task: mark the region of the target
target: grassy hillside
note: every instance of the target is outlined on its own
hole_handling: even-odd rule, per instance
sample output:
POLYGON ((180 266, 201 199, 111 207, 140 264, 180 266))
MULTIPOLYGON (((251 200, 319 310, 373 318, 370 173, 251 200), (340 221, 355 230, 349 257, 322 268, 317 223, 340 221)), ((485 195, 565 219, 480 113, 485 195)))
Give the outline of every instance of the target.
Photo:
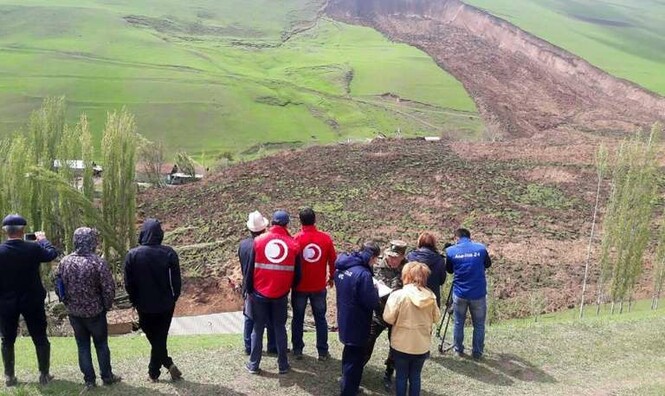
POLYGON ((593 1, 571 0, 463 0, 467 3, 479 7, 513 23, 523 29, 579 56, 613 75, 630 80, 660 94, 665 95, 665 26, 665 4, 658 0, 597 0, 593 1))
MULTIPOLYGON (((433 341, 432 358, 426 362, 423 373, 423 395, 552 395, 662 395, 665 390, 665 345, 662 341, 665 336, 665 317, 662 310, 636 312, 621 315, 593 317, 580 321, 553 321, 545 323, 512 322, 487 327, 486 356, 481 362, 439 354, 433 341)), ((292 361, 293 371, 287 375, 278 375, 275 357, 265 357, 261 365, 265 372, 260 376, 251 376, 242 368, 247 358, 242 354, 241 335, 171 337, 170 350, 175 360, 184 373, 185 381, 175 384, 164 381, 154 385, 146 380, 146 368, 149 352, 147 340, 140 336, 129 336, 110 339, 114 371, 124 377, 124 382, 111 388, 101 388, 92 394, 117 395, 303 395, 332 395, 338 392, 337 383, 341 370, 341 347, 334 332, 330 334, 332 360, 324 363, 316 361, 312 351, 314 340, 313 333, 306 333, 306 357, 301 361, 292 361)), ((81 375, 78 370, 75 343, 72 338, 52 338, 52 368, 57 380, 47 388, 37 387, 36 363, 30 338, 20 338, 17 347, 17 374, 23 385, 12 392, 0 387, 0 394, 19 395, 75 395, 82 387, 81 375)), ((388 346, 383 335, 365 372, 362 385, 368 395, 384 394, 381 382, 383 362, 388 346)))
POLYGON ((140 132, 152 139, 162 139, 170 149, 182 148, 210 160, 223 151, 241 152, 260 143, 304 144, 373 136, 377 133, 436 134, 451 132, 474 138, 482 129, 474 104, 459 82, 438 68, 427 55, 409 46, 393 44, 371 29, 348 26, 321 18, 321 0, 250 0, 142 1, 0 0, 0 133, 8 133, 20 127, 45 95, 66 95, 70 104, 69 115, 73 120, 79 112, 86 111, 96 132, 102 128, 106 111, 126 105, 136 115, 140 132), (381 95, 389 92, 406 100, 381 95))

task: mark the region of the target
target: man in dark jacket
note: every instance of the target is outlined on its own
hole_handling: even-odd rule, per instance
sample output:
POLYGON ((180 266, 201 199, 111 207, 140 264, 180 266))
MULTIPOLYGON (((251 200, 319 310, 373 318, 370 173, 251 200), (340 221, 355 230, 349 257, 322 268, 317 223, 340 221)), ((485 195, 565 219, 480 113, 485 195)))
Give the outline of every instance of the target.
MULTIPOLYGON (((402 288, 402 269, 406 263, 405 254, 407 245, 406 242, 399 240, 392 240, 390 244, 389 248, 384 251, 383 257, 379 259, 378 264, 373 268, 374 276, 376 279, 394 291, 402 288)), ((365 364, 367 364, 372 356, 376 341, 384 330, 388 329, 388 340, 390 340, 391 334, 391 326, 386 323, 383 319, 383 313, 389 294, 381 297, 379 305, 375 312, 371 326, 370 337, 365 350, 365 364)), ((392 391, 392 376, 394 372, 394 360, 390 351, 385 361, 385 369, 383 381, 384 387, 387 391, 392 391)))
POLYGON ((9 215, 2 220, 2 227, 9 238, 0 245, 0 331, 2 335, 2 358, 4 366, 5 382, 6 386, 14 386, 18 384, 15 375, 15 351, 14 346, 17 334, 19 315, 23 316, 35 346, 40 374, 39 381, 42 385, 48 384, 53 378, 50 374, 50 344, 46 335, 47 323, 44 305, 46 293, 40 278, 40 264, 54 260, 58 253, 42 232, 36 232, 37 243, 24 241, 24 230, 27 223, 25 219, 19 215, 9 215))
POLYGON ((254 239, 254 255, 250 261, 251 265, 245 278, 245 287, 249 297, 251 311, 249 315, 255 321, 251 339, 251 349, 249 361, 245 366, 250 374, 259 374, 262 351, 263 330, 271 317, 274 330, 278 356, 279 374, 286 374, 291 370, 288 362, 286 325, 288 306, 288 295, 291 289, 297 285, 300 279, 300 248, 298 244, 290 235, 287 228, 289 221, 289 213, 279 210, 274 213, 271 221, 272 226, 268 232, 254 239))
MULTIPOLYGON (((269 222, 260 212, 254 211, 248 216, 247 227, 251 234, 249 238, 243 239, 239 245, 238 254, 243 280, 243 285, 245 284, 244 279, 247 275, 248 270, 251 266, 254 254, 254 239, 265 232, 269 222)), ((251 351, 251 334, 253 330, 254 322, 248 314, 251 310, 249 306, 249 302, 246 291, 243 287, 244 308, 243 306, 244 320, 244 326, 243 333, 245 354, 249 355, 251 351)), ((267 338, 267 350, 269 354, 277 354, 277 350, 274 337, 274 329, 269 318, 266 328, 267 338)))
POLYGON ((349 254, 341 254, 336 261, 336 271, 334 277, 335 286, 337 291, 337 319, 339 331, 339 339, 344 345, 342 360, 341 396, 354 396, 358 393, 364 367, 366 346, 370 337, 370 329, 373 313, 379 304, 378 291, 374 285, 371 268, 379 257, 380 249, 377 243, 373 241, 364 243, 360 251, 349 254))
POLYGON ((454 348, 459 357, 464 357, 464 327, 467 311, 470 311, 473 325, 472 355, 474 359, 480 359, 484 351, 485 321, 487 308, 486 301, 487 286, 485 274, 485 270, 491 267, 491 260, 486 248, 483 244, 472 241, 470 232, 466 229, 460 227, 454 234, 456 244, 446 249, 447 263, 447 272, 454 274, 453 285, 454 335, 454 348))
POLYGON ((115 285, 109 265, 95 251, 98 241, 97 231, 87 227, 82 227, 75 230, 73 238, 75 251, 62 259, 56 272, 56 277, 60 278, 64 287, 64 295, 59 296, 68 310, 70 322, 73 328, 78 349, 79 366, 84 376, 86 391, 96 387, 96 377, 91 357, 90 338, 92 337, 95 347, 99 364, 100 376, 105 385, 109 385, 119 382, 122 378, 112 373, 110 351, 108 345, 108 328, 106 312, 111 309, 115 295, 115 285))
POLYGON ((140 246, 134 248, 129 251, 125 259, 124 270, 125 287, 132 305, 136 308, 139 316, 139 324, 145 333, 152 347, 149 368, 149 379, 154 382, 158 381, 161 366, 167 368, 173 381, 177 381, 182 378, 182 374, 168 354, 167 345, 168 334, 176 303, 181 291, 181 276, 178 255, 172 248, 161 244, 164 234, 159 221, 155 219, 147 219, 143 224, 139 238, 140 246))
POLYGON ((437 241, 434 235, 428 232, 423 232, 418 239, 417 249, 409 253, 406 257, 408 262, 418 262, 426 264, 429 268, 431 273, 427 281, 427 287, 435 294, 436 298, 437 306, 441 307, 441 286, 445 283, 446 277, 446 270, 444 257, 437 251, 436 245, 437 241))

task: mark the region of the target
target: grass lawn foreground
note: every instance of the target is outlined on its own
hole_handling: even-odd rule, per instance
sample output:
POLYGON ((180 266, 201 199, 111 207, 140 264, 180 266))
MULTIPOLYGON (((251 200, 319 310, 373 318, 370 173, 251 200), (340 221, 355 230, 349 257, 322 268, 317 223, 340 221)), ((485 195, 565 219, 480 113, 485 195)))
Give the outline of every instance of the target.
MULTIPOLYGON (((567 314, 539 322, 525 321, 511 321, 488 327, 486 341, 486 357, 480 362, 456 357, 449 353, 443 356, 436 352, 435 339, 432 348, 432 358, 426 362, 423 374, 423 395, 637 395, 665 395, 665 313, 660 311, 638 310, 620 315, 589 316, 582 321, 573 320, 567 314)), ((190 336, 170 337, 170 352, 183 372, 185 380, 175 384, 165 381, 155 384, 147 382, 148 342, 141 336, 135 335, 111 338, 111 347, 114 372, 124 377, 123 383, 113 387, 99 387, 93 394, 118 395, 334 395, 338 393, 337 383, 341 370, 341 348, 336 333, 329 333, 332 359, 326 362, 318 362, 313 351, 314 333, 306 333, 305 358, 301 361, 291 360, 293 371, 287 375, 277 375, 276 357, 263 357, 261 376, 249 375, 244 368, 246 357, 242 351, 241 335, 219 336, 190 336)), ((0 387, 0 394, 21 395, 75 395, 84 387, 77 363, 76 347, 73 338, 52 338, 52 372, 57 378, 50 386, 42 388, 37 385, 36 362, 30 338, 20 338, 17 345, 17 376, 24 384, 11 391, 0 387)), ((362 386, 368 394, 384 394, 381 380, 387 348, 386 336, 382 336, 363 378, 362 386)))

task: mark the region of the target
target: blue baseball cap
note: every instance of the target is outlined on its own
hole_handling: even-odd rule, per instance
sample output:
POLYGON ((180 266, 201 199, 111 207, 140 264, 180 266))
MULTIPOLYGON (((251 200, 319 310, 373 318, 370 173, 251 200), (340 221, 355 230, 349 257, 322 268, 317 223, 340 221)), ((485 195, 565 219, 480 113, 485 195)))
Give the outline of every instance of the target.
POLYGON ((272 218, 272 224, 276 225, 285 226, 289 224, 290 218, 289 213, 283 210, 279 210, 275 212, 274 211, 272 218))
POLYGON ((26 226, 27 222, 25 218, 24 219, 21 215, 15 214, 10 214, 4 218, 2 222, 2 226, 26 226))

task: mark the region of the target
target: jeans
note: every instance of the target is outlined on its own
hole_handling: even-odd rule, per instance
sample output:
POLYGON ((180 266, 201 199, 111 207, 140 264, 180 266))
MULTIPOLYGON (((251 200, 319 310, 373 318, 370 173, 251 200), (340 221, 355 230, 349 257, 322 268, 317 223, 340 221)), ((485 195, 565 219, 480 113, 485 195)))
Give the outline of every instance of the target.
MULTIPOLYGON (((364 365, 367 365, 372 356, 376 341, 384 330, 388 329, 388 341, 391 337, 392 327, 388 327, 379 321, 374 317, 370 326, 370 335, 364 351, 364 365)), ((385 378, 390 379, 394 371, 394 362, 391 351, 389 351, 388 356, 384 362, 386 366, 384 376, 385 378)))
POLYGON ((170 368, 173 364, 173 360, 168 355, 167 345, 168 333, 173 315, 174 309, 160 313, 147 313, 138 311, 139 319, 139 323, 151 345, 151 351, 149 367, 149 376, 153 379, 159 378, 161 367, 170 368))
POLYGON ((287 353, 287 342, 286 327, 288 304, 288 299, 286 296, 278 299, 268 299, 253 295, 248 297, 251 301, 251 316, 254 321, 253 331, 251 337, 251 348, 248 367, 254 370, 258 370, 261 361, 262 353, 263 332, 271 317, 274 331, 278 357, 278 365, 280 371, 289 369, 287 353))
POLYGON ((361 346, 355 346, 345 345, 343 350, 342 361, 342 376, 340 386, 341 396, 356 396, 358 392, 360 385, 365 364, 364 363, 365 348, 361 346))
POLYGON ((395 381, 396 396, 407 396, 407 381, 408 383, 408 396, 419 396, 421 389, 421 375, 422 369, 428 354, 422 355, 413 355, 397 352, 393 352, 396 371, 396 383, 395 381))
POLYGON ((293 291, 291 298, 293 311, 292 326, 292 341, 294 354, 302 353, 305 345, 303 341, 303 337, 304 317, 308 299, 311 303, 312 311, 315 320, 316 334, 316 347, 320 356, 328 354, 328 326, 326 317, 327 305, 327 290, 317 292, 299 292, 293 291))
MULTIPOLYGON (((245 351, 248 355, 251 351, 251 336, 253 329, 254 325, 254 321, 248 314, 249 310, 248 305, 250 304, 249 299, 246 299, 245 302, 243 335, 245 351)), ((270 317, 266 325, 267 341, 267 351, 270 353, 277 353, 277 348, 275 342, 274 329, 271 323, 270 317)))
POLYGON ((464 353, 464 348, 463 344, 464 338, 464 328, 467 310, 470 310, 473 326, 473 331, 472 352, 474 357, 478 357, 482 356, 484 349, 485 326, 486 312, 487 312, 486 297, 474 300, 469 300, 453 295, 454 323, 454 347, 456 352, 464 353))
POLYGON ((92 338, 96 351, 101 376, 102 380, 110 380, 112 377, 111 360, 110 351, 108 345, 108 327, 106 313, 103 312, 96 316, 91 318, 83 318, 70 315, 69 320, 74 331, 78 352, 78 360, 80 369, 84 376, 85 383, 94 383, 96 378, 91 355, 91 349, 90 338, 92 338))

